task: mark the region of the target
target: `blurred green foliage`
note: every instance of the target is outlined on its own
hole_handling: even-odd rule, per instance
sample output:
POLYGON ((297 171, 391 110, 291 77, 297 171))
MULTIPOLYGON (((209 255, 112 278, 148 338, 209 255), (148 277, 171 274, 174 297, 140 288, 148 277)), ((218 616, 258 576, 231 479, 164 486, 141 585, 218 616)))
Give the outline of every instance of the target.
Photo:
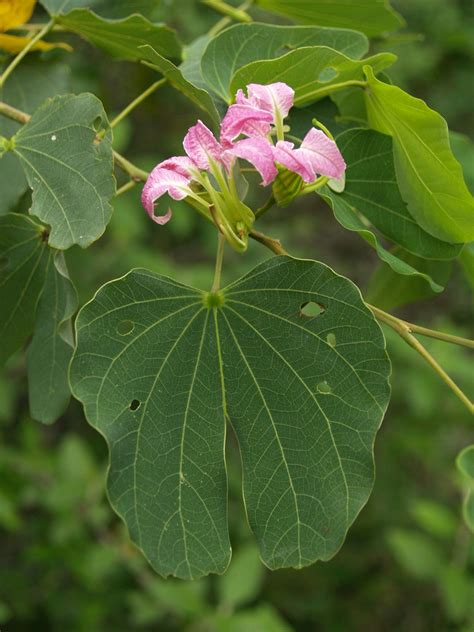
MULTIPOLYGON (((246 521, 240 493, 240 462, 234 438, 229 437, 230 526, 235 553, 228 574, 191 583, 159 579, 132 545, 105 498, 106 450, 102 438, 86 425, 79 405, 73 402, 64 418, 54 427, 43 427, 28 419, 24 357, 15 356, 0 378, 0 628, 7 631, 34 630, 101 632, 129 630, 215 632, 351 632, 396 630, 473 632, 474 626, 474 542, 461 514, 467 484, 454 465, 458 452, 473 440, 472 421, 456 399, 396 335, 386 332, 393 365, 393 399, 376 446, 377 479, 374 492, 339 554, 331 562, 296 571, 268 572, 259 561, 246 521)), ((214 231, 183 203, 173 203, 174 218, 165 229, 152 225, 140 207, 138 187, 116 200, 113 220, 105 236, 87 251, 95 266, 86 265, 84 252, 74 248, 68 259, 72 277, 77 281, 81 304, 90 298, 100 284, 139 266, 178 276, 182 282, 204 287, 210 285, 215 244, 214 231)), ((474 17, 470 0, 399 0, 393 3, 407 20, 412 37, 390 44, 401 59, 391 72, 396 81, 440 111, 455 130, 469 134, 474 131, 472 65, 474 54, 474 17)), ((328 208, 306 199, 299 207, 275 210, 265 221, 266 227, 297 255, 320 259, 365 287, 376 260, 355 235, 345 232, 332 218, 328 208)), ((183 97, 165 86, 116 129, 116 148, 145 168, 180 150, 181 137, 199 115, 183 97)), ((152 71, 129 64, 112 63, 78 40, 76 54, 72 56, 74 91, 89 90, 101 96, 108 112, 116 113, 156 78, 152 71)), ((445 294, 402 310, 403 317, 468 337, 473 307, 464 299, 466 282, 456 268, 445 294)), ((177 27, 187 42, 206 31, 216 16, 196 3, 163 1, 158 17, 177 27)), ((427 345, 462 388, 472 388, 472 363, 466 351, 437 342, 427 345)), ((254 242, 245 258, 229 252, 226 279, 235 278, 268 255, 254 242)))

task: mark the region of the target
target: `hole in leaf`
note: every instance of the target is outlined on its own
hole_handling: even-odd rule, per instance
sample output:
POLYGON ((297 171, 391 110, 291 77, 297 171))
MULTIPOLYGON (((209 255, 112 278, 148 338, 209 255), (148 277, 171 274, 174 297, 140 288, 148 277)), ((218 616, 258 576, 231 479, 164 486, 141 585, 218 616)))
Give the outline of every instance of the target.
POLYGON ((331 332, 327 335, 326 340, 329 345, 334 348, 336 345, 336 338, 335 334, 331 332))
POLYGON ((322 394, 331 394, 332 390, 330 386, 327 381, 322 381, 324 382, 320 382, 317 386, 317 391, 322 394))
POLYGON ((130 403, 129 409, 130 408, 131 411, 135 411, 138 410, 141 404, 141 403, 139 400, 135 399, 130 403))
POLYGON ((116 329, 118 334, 121 335, 126 335, 130 334, 133 330, 135 326, 132 320, 124 320, 119 322, 116 329))
POLYGON ((301 304, 300 309, 300 316, 309 318, 313 318, 318 316, 324 313, 326 309, 324 305, 318 303, 313 301, 308 301, 301 304))
POLYGON ((332 80, 338 76, 339 72, 335 69, 331 67, 327 67, 322 70, 317 78, 318 82, 322 83, 326 83, 332 80))
POLYGON ((97 117, 96 117, 92 124, 95 131, 97 132, 101 130, 103 123, 102 118, 103 117, 99 116, 97 117))

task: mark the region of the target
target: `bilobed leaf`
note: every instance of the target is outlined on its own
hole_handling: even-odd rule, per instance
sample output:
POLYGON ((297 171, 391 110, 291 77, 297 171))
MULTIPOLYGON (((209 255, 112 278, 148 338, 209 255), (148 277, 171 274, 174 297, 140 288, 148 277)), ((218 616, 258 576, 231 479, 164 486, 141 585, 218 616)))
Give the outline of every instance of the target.
POLYGON ((244 470, 244 493, 249 523, 257 538, 263 561, 271 568, 307 565, 319 559, 329 560, 341 546, 348 529, 367 500, 373 484, 373 442, 388 403, 390 367, 382 333, 355 286, 321 263, 276 256, 214 296, 144 270, 137 270, 104 286, 77 318, 77 347, 71 366, 70 379, 74 395, 83 402, 88 420, 106 437, 110 448, 109 495, 115 508, 127 524, 132 537, 159 573, 187 579, 225 570, 230 556, 227 528, 227 491, 224 458, 225 420, 227 416, 238 438, 244 470), (311 305, 319 305, 318 316, 306 315, 311 305))
POLYGON ((235 94, 238 89, 244 89, 248 83, 259 83, 264 84, 279 81, 287 83, 295 90, 295 105, 303 106, 321 99, 331 93, 334 85, 354 80, 359 81, 364 79, 363 67, 369 66, 376 73, 393 64, 396 60, 396 56, 390 53, 380 53, 361 60, 354 60, 339 52, 326 46, 310 46, 299 48, 273 60, 259 61, 248 64, 237 70, 232 79, 230 93, 235 94))
POLYGON ((408 211, 405 203, 401 197, 397 182, 393 157, 393 145, 390 137, 371 130, 353 129, 343 133, 337 137, 337 144, 347 164, 345 188, 338 196, 363 215, 387 238, 414 254, 431 259, 452 259, 459 255, 462 245, 449 244, 434 237, 422 229, 408 211))
POLYGON ((154 24, 139 15, 134 15, 121 20, 112 20, 101 17, 86 9, 77 9, 57 19, 57 23, 69 31, 76 33, 94 45, 104 50, 111 55, 118 58, 128 60, 138 60, 142 58, 142 51, 141 47, 145 44, 149 44, 163 56, 177 58, 181 55, 181 46, 174 30, 162 24, 154 24))
POLYGON ((49 255, 44 233, 45 228, 26 215, 8 214, 0 218, 0 362, 4 362, 17 350, 22 346, 33 331, 36 307, 43 288, 49 255))
POLYGON ((328 187, 324 187, 319 193, 332 208, 335 218, 344 228, 358 233, 376 252, 379 258, 391 268, 396 274, 409 276, 414 275, 419 277, 428 283, 433 292, 438 293, 443 290, 443 286, 438 283, 427 274, 422 271, 418 270, 392 252, 386 249, 381 243, 378 237, 362 219, 358 214, 358 210, 348 201, 339 194, 334 192, 328 187))
POLYGON ((227 102, 231 102, 236 95, 230 88, 232 78, 238 69, 252 62, 275 59, 296 48, 306 46, 327 46, 353 58, 360 58, 368 52, 368 40, 362 33, 344 29, 333 29, 317 27, 294 27, 278 26, 256 23, 236 25, 224 31, 211 40, 203 56, 201 64, 202 74, 210 89, 227 102))
POLYGON ((409 95, 399 88, 382 82, 376 79, 371 69, 366 68, 368 88, 365 92, 369 123, 372 128, 393 137, 395 163, 398 182, 402 196, 407 203, 409 212, 426 231, 438 238, 452 243, 467 242, 474 239, 474 200, 464 181, 462 169, 451 150, 446 122, 439 114, 432 110, 422 101, 409 95))
POLYGON ((109 202, 115 193, 115 183, 111 143, 111 135, 108 131, 108 122, 101 102, 90 93, 77 96, 69 95, 56 97, 47 101, 33 115, 28 123, 16 134, 14 152, 20 159, 33 195, 31 212, 52 227, 48 243, 56 249, 66 249, 75 244, 85 248, 102 235, 113 211, 109 202), (107 131, 104 137, 99 143, 95 137, 101 129, 107 131))
POLYGON ((113 0, 113 3, 109 0, 40 0, 40 3, 47 9, 50 14, 55 15, 64 14, 78 8, 90 8, 96 13, 107 18, 120 19, 136 13, 140 14, 148 18, 152 18, 158 4, 159 0, 113 0))
POLYGON ((50 250, 48 268, 42 293, 36 313, 34 333, 27 356, 29 406, 32 418, 45 423, 52 423, 65 411, 70 398, 70 392, 67 373, 73 349, 73 340, 71 319, 77 308, 77 297, 75 289, 68 275, 63 252, 50 250))
MULTIPOLYGON (((46 98, 67 92, 69 85, 70 70, 65 64, 51 61, 46 62, 42 60, 29 57, 18 66, 0 91, 0 99, 12 106, 26 112, 32 112, 38 108, 46 98)), ((21 196, 28 190, 28 183, 16 156, 11 153, 5 153, 0 159, 0 215, 13 211, 21 196)), ((0 135, 9 138, 21 128, 20 124, 5 117, 0 117, 0 135)))
POLYGON ((151 66, 162 74, 174 88, 181 92, 201 109, 208 113, 215 124, 219 123, 220 118, 213 101, 208 92, 195 85, 185 78, 180 69, 153 49, 150 45, 146 45, 142 47, 143 55, 143 59, 147 60, 151 66))
POLYGON ((345 0, 257 0, 257 4, 267 10, 284 15, 298 22, 316 24, 323 26, 333 26, 351 28, 361 31, 370 36, 374 36, 400 28, 404 23, 403 19, 393 10, 387 0, 360 0, 356 2, 345 0))

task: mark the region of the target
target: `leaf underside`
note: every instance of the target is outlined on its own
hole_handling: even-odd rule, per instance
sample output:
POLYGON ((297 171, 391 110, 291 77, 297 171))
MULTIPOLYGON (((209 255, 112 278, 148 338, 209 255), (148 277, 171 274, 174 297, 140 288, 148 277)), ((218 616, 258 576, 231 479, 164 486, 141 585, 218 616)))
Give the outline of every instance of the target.
POLYGON ((114 507, 126 523, 132 537, 159 573, 188 579, 226 570, 231 554, 227 524, 227 485, 224 452, 226 417, 236 433, 242 454, 244 495, 249 523, 258 541, 263 561, 271 568, 296 567, 331 558, 341 546, 348 529, 370 494, 373 482, 373 443, 389 399, 388 377, 390 369, 382 333, 354 285, 321 263, 275 256, 215 297, 142 269, 104 286, 81 312, 77 321, 78 346, 71 365, 70 379, 74 395, 83 402, 88 421, 104 435, 110 448, 109 495, 114 507), (307 306, 318 304, 317 316, 305 316, 307 306))

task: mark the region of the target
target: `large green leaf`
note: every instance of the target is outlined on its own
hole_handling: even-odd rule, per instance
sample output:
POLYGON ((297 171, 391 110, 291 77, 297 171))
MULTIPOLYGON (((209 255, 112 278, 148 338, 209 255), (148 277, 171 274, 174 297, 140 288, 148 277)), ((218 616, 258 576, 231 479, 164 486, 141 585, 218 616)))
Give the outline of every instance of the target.
POLYGON ((48 268, 40 301, 37 308, 34 333, 27 355, 29 406, 32 418, 47 423, 52 423, 65 411, 70 398, 70 392, 67 373, 73 349, 73 340, 71 319, 77 308, 77 297, 75 289, 68 275, 63 252, 50 250, 48 268))
MULTIPOLYGON (((13 73, 0 91, 0 99, 12 106, 26 112, 33 112, 47 98, 68 91, 70 70, 65 64, 28 57, 13 73)), ((16 156, 10 153, 4 153, 0 161, 0 216, 14 209, 21 196, 28 190, 28 183, 16 156)), ((10 137, 20 129, 21 124, 0 116, 0 135, 10 137)))
POLYGON ((174 88, 181 92, 209 115, 215 124, 219 123, 220 118, 213 101, 207 91, 195 85, 185 78, 181 70, 170 61, 165 58, 158 53, 148 44, 142 47, 143 53, 143 58, 148 61, 152 67, 163 75, 174 88))
POLYGON ((347 164, 345 188, 338 196, 363 215, 386 237, 414 254, 431 259, 452 259, 459 255, 463 245, 453 245, 437 239, 422 229, 408 211, 405 203, 401 197, 397 182, 393 157, 393 143, 390 137, 371 130, 353 129, 342 133, 337 138, 337 144, 343 155, 347 164))
POLYGON ((347 81, 360 81, 364 79, 363 67, 368 66, 376 73, 393 64, 396 60, 396 56, 390 53, 380 53, 362 60, 354 60, 331 48, 324 46, 310 46, 297 49, 273 60, 253 62, 242 67, 234 74, 231 84, 231 94, 235 94, 238 89, 244 89, 248 83, 259 83, 263 84, 279 81, 285 82, 295 90, 295 105, 303 106, 325 97, 347 81))
POLYGON ((64 14, 78 8, 89 8, 94 10, 94 12, 107 18, 123 18, 135 13, 151 18, 156 10, 160 0, 56 0, 40 0, 40 3, 53 15, 64 14))
POLYGON ((201 61, 203 54, 212 38, 207 34, 196 39, 189 45, 184 47, 182 55, 184 61, 180 64, 179 69, 185 80, 189 81, 193 85, 206 91, 208 88, 202 74, 201 65, 201 61))
POLYGON ((99 130, 108 130, 108 122, 101 102, 90 93, 77 96, 69 95, 56 97, 44 103, 14 137, 14 153, 20 158, 29 184, 33 192, 32 213, 51 226, 49 243, 53 248, 66 249, 76 243, 85 248, 102 235, 110 218, 112 210, 110 202, 115 193, 115 183, 111 142, 111 134, 107 133, 99 143, 96 139, 99 130))
POLYGON ((341 0, 257 0, 257 4, 270 11, 284 15, 298 22, 316 24, 323 26, 333 26, 351 28, 361 31, 370 36, 378 35, 397 29, 404 24, 403 20, 390 6, 388 0, 359 0, 355 1, 341 0))
POLYGON ((204 79, 210 88, 226 102, 231 102, 235 95, 230 88, 232 77, 238 69, 252 62, 274 59, 295 48, 305 46, 327 46, 353 58, 360 58, 368 52, 368 39, 361 33, 344 29, 332 29, 316 27, 289 27, 252 23, 236 25, 222 32, 209 43, 202 59, 201 66, 204 79))
POLYGON ((348 230, 356 232, 375 250, 379 258, 385 263, 397 274, 410 276, 414 275, 419 277, 428 283, 433 292, 438 293, 443 290, 443 286, 438 283, 428 274, 421 270, 417 269, 384 247, 377 236, 363 220, 359 215, 357 208, 353 207, 351 203, 328 187, 324 187, 319 193, 332 208, 335 218, 342 226, 348 230))
POLYGON ((453 152, 456 158, 460 163, 463 169, 464 177, 469 190, 474 194, 474 144, 468 136, 457 132, 450 131, 449 136, 450 144, 453 152))
POLYGON ((224 461, 225 417, 229 419, 238 438, 243 462, 245 499, 249 523, 257 538, 264 562, 271 568, 304 566, 319 559, 328 560, 339 550, 348 529, 369 496, 373 482, 373 442, 389 400, 389 365, 382 333, 355 286, 321 263, 276 256, 214 296, 145 270, 137 270, 104 286, 77 318, 77 348, 71 366, 70 379, 74 395, 83 402, 88 420, 106 437, 110 450, 109 494, 114 507, 128 525, 131 536, 160 574, 189 578, 225 570, 230 556, 227 528, 226 474, 224 461))
POLYGON ((43 288, 49 255, 43 228, 26 215, 8 214, 0 218, 0 346, 0 363, 5 362, 12 353, 22 346, 33 331, 36 307, 43 288))
POLYGON ((366 68, 368 88, 365 92, 369 123, 372 128, 393 137, 395 163, 400 191, 408 206, 409 212, 426 231, 438 238, 453 243, 470 241, 474 239, 474 200, 465 183, 461 166, 451 152, 446 121, 422 101, 409 95, 399 88, 382 82, 375 78, 371 68, 366 68))
POLYGON ((163 56, 178 58, 181 54, 181 46, 174 30, 162 24, 154 24, 138 14, 121 20, 107 20, 86 9, 78 9, 58 18, 57 23, 68 30, 76 33, 84 38, 94 45, 104 50, 112 56, 127 60, 138 60, 142 58, 142 45, 149 44, 163 56))

